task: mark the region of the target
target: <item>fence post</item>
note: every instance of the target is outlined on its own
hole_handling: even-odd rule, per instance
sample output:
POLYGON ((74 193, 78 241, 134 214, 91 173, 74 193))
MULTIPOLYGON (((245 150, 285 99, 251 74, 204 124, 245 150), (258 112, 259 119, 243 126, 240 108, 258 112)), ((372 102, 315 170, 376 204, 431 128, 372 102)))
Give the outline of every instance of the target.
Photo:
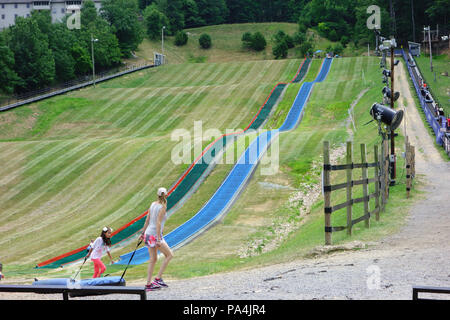
MULTIPOLYGON (((350 202, 352 198, 352 168, 346 168, 347 184, 346 190, 347 196, 347 203, 351 203, 350 202)), ((351 236, 352 232, 352 205, 347 205, 347 234, 351 236)), ((349 165, 353 163, 352 156, 352 143, 351 141, 347 141, 347 155, 346 159, 347 165, 349 165)))
POLYGON ((407 135, 405 138, 405 150, 406 174, 406 195, 408 199, 410 195, 411 183, 411 148, 408 139, 407 135))
POLYGON ((390 165, 389 160, 389 145, 388 140, 383 140, 384 146, 383 161, 384 171, 384 187, 383 185, 384 191, 385 201, 384 203, 386 204, 389 197, 389 186, 390 182, 389 175, 389 169, 390 165))
MULTIPOLYGON (((331 191, 324 191, 324 200, 325 222, 325 245, 331 245, 331 213, 327 212, 327 208, 331 207, 331 191)), ((329 153, 329 141, 324 141, 323 152, 324 169, 323 170, 323 186, 330 186, 330 171, 328 168, 330 164, 329 153)))
POLYGON ((385 170, 384 164, 384 160, 385 148, 384 142, 382 142, 381 145, 381 150, 379 155, 380 175, 380 185, 381 205, 381 210, 385 211, 384 210, 385 206, 385 187, 384 189, 385 181, 385 174, 384 170, 385 170))
POLYGON ((380 169, 379 162, 378 146, 374 145, 374 154, 375 170, 374 174, 375 182, 375 191, 376 195, 375 198, 375 203, 376 221, 379 221, 380 215, 380 187, 379 189, 380 176, 379 167, 380 169))
POLYGON ((365 224, 366 228, 370 228, 370 217, 369 212, 368 185, 367 181, 368 173, 367 175, 368 168, 366 158, 366 146, 365 144, 361 144, 361 152, 362 174, 363 186, 364 208, 364 215, 369 215, 365 220, 365 224))

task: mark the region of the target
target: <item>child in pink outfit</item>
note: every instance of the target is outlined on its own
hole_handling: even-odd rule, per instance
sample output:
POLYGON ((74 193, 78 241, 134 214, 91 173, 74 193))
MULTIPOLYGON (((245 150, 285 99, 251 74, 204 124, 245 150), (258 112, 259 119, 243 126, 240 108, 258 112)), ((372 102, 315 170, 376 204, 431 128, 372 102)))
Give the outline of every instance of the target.
POLYGON ((94 264, 94 273, 93 278, 99 277, 105 272, 106 268, 104 264, 101 260, 104 251, 106 251, 110 259, 112 264, 114 263, 110 251, 111 242, 110 240, 112 231, 109 227, 105 227, 102 231, 101 235, 95 240, 88 254, 88 258, 90 256, 94 264))

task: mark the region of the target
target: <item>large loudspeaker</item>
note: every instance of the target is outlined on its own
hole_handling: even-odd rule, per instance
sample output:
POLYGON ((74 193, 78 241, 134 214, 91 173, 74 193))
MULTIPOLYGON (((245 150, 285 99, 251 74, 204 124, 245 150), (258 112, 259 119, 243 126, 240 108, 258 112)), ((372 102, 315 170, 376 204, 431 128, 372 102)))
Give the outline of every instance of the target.
POLYGON ((403 118, 403 112, 402 110, 396 111, 390 108, 385 106, 378 103, 374 103, 371 108, 370 113, 373 118, 382 122, 389 126, 392 131, 396 129, 400 124, 403 118))

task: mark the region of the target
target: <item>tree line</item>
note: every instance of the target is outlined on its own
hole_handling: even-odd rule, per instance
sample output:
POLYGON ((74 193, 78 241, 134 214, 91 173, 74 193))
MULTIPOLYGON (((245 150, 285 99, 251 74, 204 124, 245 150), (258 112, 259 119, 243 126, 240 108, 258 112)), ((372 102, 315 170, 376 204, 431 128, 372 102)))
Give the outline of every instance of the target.
POLYGON ((7 93, 20 93, 45 87, 52 84, 68 81, 92 72, 92 56, 91 51, 92 37, 98 40, 94 43, 95 51, 95 65, 96 71, 106 70, 121 64, 121 59, 130 56, 143 40, 144 36, 138 16, 139 10, 136 0, 103 0, 100 12, 96 9, 93 1, 88 0, 83 2, 80 19, 80 28, 69 29, 67 25, 68 15, 62 22, 52 23, 49 10, 37 11, 32 11, 30 17, 17 17, 14 25, 0 32, 0 72, 2 76, 0 80, 0 91, 7 93))
MULTIPOLYGON (((276 22, 290 22, 298 24, 298 31, 291 40, 287 35, 278 35, 274 44, 274 56, 278 58, 286 57, 286 50, 292 45, 292 41, 303 46, 302 51, 306 53, 312 51, 313 45, 305 36, 308 29, 315 29, 322 36, 337 43, 335 49, 340 50, 350 44, 357 47, 375 43, 374 32, 366 28, 366 22, 369 15, 366 10, 369 5, 378 5, 381 10, 381 33, 385 36, 395 36, 400 43, 421 38, 421 31, 424 25, 439 24, 439 29, 449 31, 449 23, 450 7, 447 0, 184 0, 103 0, 101 9, 98 13, 92 1, 85 0, 81 12, 81 29, 68 29, 65 21, 52 24, 49 12, 33 12, 29 18, 17 17, 15 25, 0 32, 0 91, 8 93, 25 91, 40 88, 56 82, 66 81, 90 72, 92 67, 91 46, 91 34, 100 41, 95 43, 95 70, 107 69, 119 65, 123 57, 129 57, 146 36, 151 39, 160 39, 162 26, 166 26, 166 35, 179 35, 179 44, 187 41, 184 34, 179 33, 184 29, 225 23, 276 22)), ((246 34, 244 44, 250 46, 250 38, 246 34)), ((260 35, 256 35, 255 45, 261 43, 260 35)))

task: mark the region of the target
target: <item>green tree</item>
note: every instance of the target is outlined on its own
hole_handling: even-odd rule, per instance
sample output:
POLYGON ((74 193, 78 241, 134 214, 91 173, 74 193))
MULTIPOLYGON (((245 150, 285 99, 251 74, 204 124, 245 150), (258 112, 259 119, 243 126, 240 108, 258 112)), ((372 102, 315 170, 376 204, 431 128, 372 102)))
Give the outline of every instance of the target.
POLYGON ((267 44, 266 40, 262 33, 258 32, 255 32, 252 37, 251 46, 252 49, 256 51, 261 51, 265 49, 267 44))
POLYGON ((187 44, 188 40, 188 35, 183 31, 178 31, 175 36, 175 38, 174 42, 176 46, 182 46, 187 44))
POLYGON ((155 4, 152 4, 145 9, 143 14, 146 28, 147 36, 153 40, 158 39, 161 35, 161 31, 163 26, 168 26, 169 21, 165 15, 161 12, 160 12, 155 4))
POLYGON ((242 35, 241 40, 244 48, 251 48, 253 39, 252 34, 250 32, 246 32, 242 35))
POLYGON ((199 11, 199 16, 204 20, 207 25, 215 25, 224 23, 229 14, 229 11, 224 0, 197 0, 197 3, 199 11))
POLYGON ((285 40, 284 40, 277 42, 273 48, 272 51, 275 58, 275 59, 286 58, 288 53, 288 46, 285 40))
POLYGON ((182 5, 182 9, 184 17, 185 25, 186 28, 198 27, 199 26, 205 25, 205 21, 199 16, 199 11, 198 6, 196 1, 192 0, 183 0, 182 5))
POLYGON ((0 74, 2 75, 0 78, 0 92, 3 92, 9 94, 13 92, 16 86, 21 84, 23 82, 14 70, 15 59, 14 58, 14 54, 6 44, 6 39, 5 41, 3 31, 0 35, 0 74))
POLYGON ((204 49, 209 49, 211 47, 212 43, 210 35, 204 33, 200 35, 199 40, 199 45, 204 49))
POLYGON ((51 50, 48 45, 48 37, 40 31, 37 22, 29 18, 17 17, 14 25, 10 27, 10 49, 14 52, 15 62, 14 70, 24 82, 19 87, 20 91, 40 88, 51 84, 55 77, 55 61, 51 50))
POLYGON ((101 15, 113 28, 114 33, 118 39, 121 52, 124 57, 129 57, 132 51, 136 50, 143 39, 143 25, 138 21, 139 9, 137 0, 103 0, 101 9, 100 10, 101 15))

